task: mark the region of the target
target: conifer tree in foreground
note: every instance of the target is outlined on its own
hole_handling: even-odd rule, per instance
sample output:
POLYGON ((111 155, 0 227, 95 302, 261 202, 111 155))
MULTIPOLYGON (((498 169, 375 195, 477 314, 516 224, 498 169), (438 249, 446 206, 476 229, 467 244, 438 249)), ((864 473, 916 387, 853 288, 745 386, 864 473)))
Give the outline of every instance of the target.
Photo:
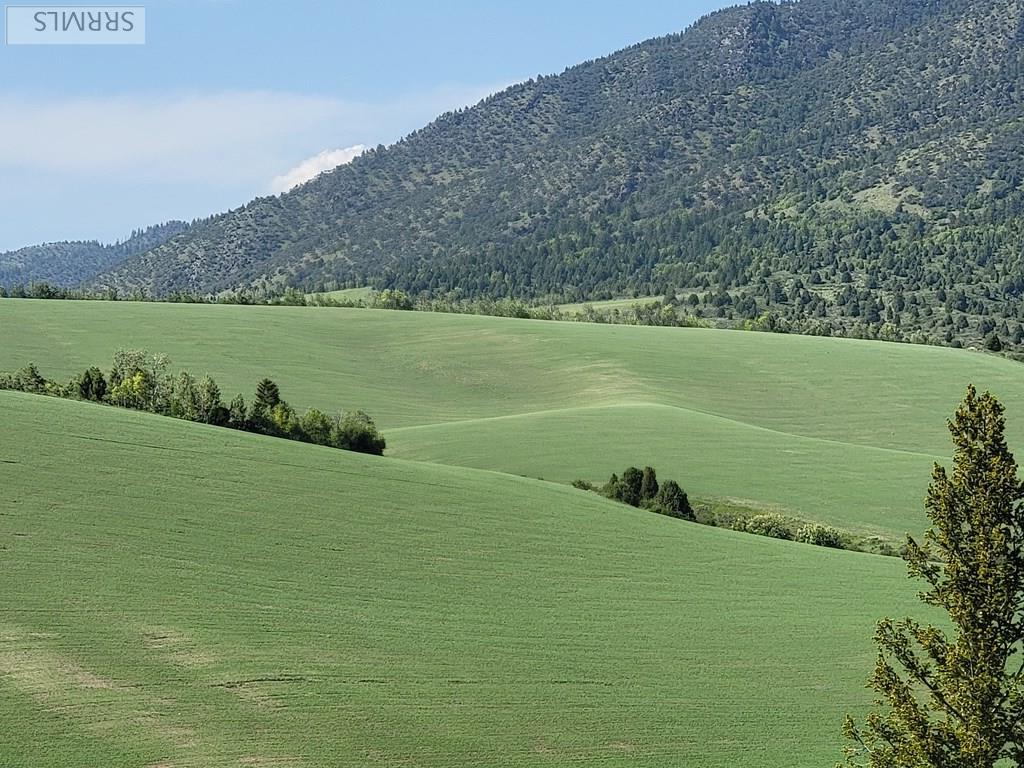
POLYGON ((920 600, 947 613, 951 632, 910 619, 880 621, 874 638, 880 652, 869 686, 880 695, 875 708, 861 728, 848 715, 843 730, 848 740, 846 765, 876 768, 990 768, 1000 761, 1024 766, 1024 662, 1021 641, 1024 624, 1024 492, 1017 476, 1017 466, 1004 440, 1003 406, 989 393, 978 396, 972 385, 949 425, 955 447, 952 474, 936 464, 925 504, 932 525, 921 545, 909 538, 907 560, 910 575, 927 583, 920 600))

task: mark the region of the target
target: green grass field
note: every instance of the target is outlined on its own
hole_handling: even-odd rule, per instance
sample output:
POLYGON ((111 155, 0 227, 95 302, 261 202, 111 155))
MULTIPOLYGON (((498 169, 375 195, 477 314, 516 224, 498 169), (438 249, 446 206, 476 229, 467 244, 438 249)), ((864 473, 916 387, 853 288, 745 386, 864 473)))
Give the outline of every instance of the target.
POLYGON ((177 366, 215 375, 227 396, 239 390, 249 395, 259 377, 274 377, 294 405, 366 409, 379 421, 393 456, 496 470, 566 482, 578 477, 598 481, 629 464, 653 464, 663 477, 676 477, 694 497, 733 498, 896 538, 923 525, 922 501, 932 462, 950 453, 944 422, 970 381, 993 390, 1007 404, 1011 446, 1024 439, 1024 376, 1018 363, 989 355, 922 346, 698 329, 653 328, 530 321, 458 315, 337 309, 0 300, 0 369, 14 369, 34 359, 48 376, 63 377, 97 362, 106 367, 117 347, 140 346, 169 353, 177 366))
POLYGON ((352 301, 360 301, 368 298, 373 294, 373 289, 369 287, 360 287, 356 288, 342 289, 320 293, 307 294, 308 297, 319 297, 333 299, 339 301, 345 300, 352 301))
POLYGON ((867 703, 863 682, 874 659, 870 637, 875 617, 910 610, 914 591, 896 559, 828 550, 699 526, 635 510, 564 486, 488 472, 371 457, 84 403, 0 391, 0 559, 5 587, 0 593, 0 764, 21 768, 84 766, 187 768, 230 766, 567 766, 571 765, 718 766, 830 765, 839 755, 841 716, 867 703))
POLYGON ((643 306, 660 300, 664 297, 640 297, 636 298, 627 298, 596 301, 591 302, 571 303, 558 305, 559 309, 567 314, 573 315, 580 314, 585 307, 589 306, 599 310, 626 310, 631 308, 635 305, 639 305, 643 306))

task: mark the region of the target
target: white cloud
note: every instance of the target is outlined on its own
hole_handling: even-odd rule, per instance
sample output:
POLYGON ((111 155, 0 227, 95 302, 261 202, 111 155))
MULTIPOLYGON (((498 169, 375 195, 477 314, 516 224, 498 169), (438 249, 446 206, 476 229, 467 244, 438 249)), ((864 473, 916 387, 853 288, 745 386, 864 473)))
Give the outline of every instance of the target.
POLYGON ((47 240, 90 238, 112 241, 141 226, 174 218, 190 219, 222 211, 270 191, 270 180, 290 176, 281 169, 300 169, 304 160, 327 147, 388 144, 448 110, 472 104, 501 87, 443 86, 418 93, 400 94, 374 101, 359 101, 284 92, 153 93, 90 98, 43 97, 0 90, 0 251, 47 240))
POLYGON ((151 185, 178 183, 224 186, 251 185, 254 194, 265 193, 268 180, 324 147, 352 146, 362 143, 391 143, 444 111, 474 103, 495 88, 447 86, 377 102, 353 101, 305 94, 254 91, 168 95, 158 94, 82 99, 43 99, 0 93, 0 182, 20 171, 59 174, 79 181, 89 179, 151 185))
POLYGON ((314 178, 320 174, 350 162, 366 150, 366 145, 358 144, 344 149, 325 150, 303 161, 282 175, 275 177, 271 183, 271 190, 276 194, 284 193, 314 178))

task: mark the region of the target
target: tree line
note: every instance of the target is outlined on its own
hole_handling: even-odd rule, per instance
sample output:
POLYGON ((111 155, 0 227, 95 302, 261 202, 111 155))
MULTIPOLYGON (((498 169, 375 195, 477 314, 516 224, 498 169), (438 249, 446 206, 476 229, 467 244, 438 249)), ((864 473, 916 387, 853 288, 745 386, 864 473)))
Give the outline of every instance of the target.
POLYGON ((186 370, 172 375, 168 356, 137 349, 126 349, 115 352, 111 370, 106 374, 94 365, 65 383, 45 378, 33 363, 13 373, 0 373, 0 388, 108 404, 212 425, 382 456, 386 445, 384 437, 380 435, 372 418, 360 410, 331 415, 312 407, 300 414, 282 397, 278 385, 267 377, 259 381, 252 399, 248 404, 241 393, 226 403, 216 382, 209 374, 199 379, 186 370))

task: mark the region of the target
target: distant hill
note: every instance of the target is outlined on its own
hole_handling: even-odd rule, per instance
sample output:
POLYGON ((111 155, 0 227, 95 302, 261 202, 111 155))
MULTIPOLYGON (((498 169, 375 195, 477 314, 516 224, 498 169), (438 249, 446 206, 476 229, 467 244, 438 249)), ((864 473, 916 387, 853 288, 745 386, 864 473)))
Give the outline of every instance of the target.
POLYGON ((857 532, 876 534, 901 543, 906 532, 921 533, 924 493, 933 461, 948 462, 950 444, 944 416, 952 413, 968 381, 997 393, 1011 415, 1007 437, 1014 451, 1024 450, 1024 381, 1019 364, 996 356, 925 346, 697 329, 632 327, 383 310, 158 303, 0 300, 0 371, 12 371, 34 361, 46 377, 66 381, 92 364, 106 367, 115 350, 128 346, 169 354, 175 369, 213 375, 227 401, 240 391, 250 401, 254 382, 269 375, 299 412, 313 405, 329 412, 362 408, 373 416, 387 440, 388 456, 469 466, 567 483, 577 479, 601 482, 630 464, 651 466, 681 482, 694 499, 737 499, 857 532))
POLYGON ((244 207, 197 223, 174 241, 133 257, 94 280, 92 285, 143 288, 157 295, 180 289, 205 293, 240 287, 293 284, 311 291, 366 284, 420 292, 583 300, 637 294, 689 297, 700 314, 734 322, 761 317, 803 331, 974 343, 995 333, 1005 341, 1022 342, 1024 209, 1023 0, 804 0, 798 3, 755 3, 711 14, 683 33, 655 39, 563 72, 516 85, 469 109, 449 113, 393 146, 375 150, 280 197, 259 198, 244 207))
POLYGON ((65 287, 72 287, 116 266, 128 258, 161 245, 187 229, 188 225, 180 221, 173 221, 133 232, 125 241, 107 245, 94 241, 66 241, 26 247, 13 251, 0 253, 0 286, 25 285, 36 282, 44 282, 65 287))

